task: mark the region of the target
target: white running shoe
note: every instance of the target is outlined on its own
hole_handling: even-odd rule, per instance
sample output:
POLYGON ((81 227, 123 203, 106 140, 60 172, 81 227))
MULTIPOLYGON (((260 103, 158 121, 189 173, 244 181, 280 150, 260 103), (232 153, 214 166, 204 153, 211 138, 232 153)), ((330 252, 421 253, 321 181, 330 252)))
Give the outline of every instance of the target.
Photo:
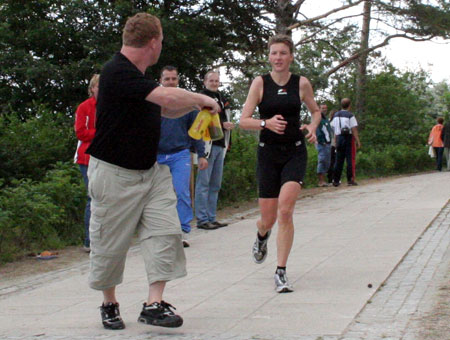
POLYGON ((275 274, 274 276, 275 284, 275 288, 278 293, 283 293, 292 292, 294 291, 293 287, 289 282, 286 273, 286 271, 282 269, 277 269, 275 274))

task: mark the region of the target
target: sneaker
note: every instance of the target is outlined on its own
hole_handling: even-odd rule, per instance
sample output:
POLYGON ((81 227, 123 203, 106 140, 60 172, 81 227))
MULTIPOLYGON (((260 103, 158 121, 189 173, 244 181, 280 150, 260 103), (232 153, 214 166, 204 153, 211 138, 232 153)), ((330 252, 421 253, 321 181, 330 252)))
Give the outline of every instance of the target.
POLYGON ((143 304, 143 308, 138 319, 138 323, 139 322, 156 326, 167 327, 179 327, 183 324, 183 320, 180 316, 175 314, 171 309, 177 309, 168 303, 161 301, 161 303, 155 302, 149 305, 145 303, 143 304))
POLYGON ((277 269, 274 276, 275 284, 275 288, 278 293, 282 293, 293 292, 293 286, 289 284, 288 279, 286 273, 286 271, 282 269, 277 269))
POLYGON ((216 221, 212 222, 210 222, 211 225, 216 226, 219 228, 228 226, 228 223, 223 223, 216 221))
POLYGON ((357 186, 358 184, 358 183, 354 181, 350 181, 346 184, 349 186, 357 186))
POLYGON ((90 253, 91 250, 89 246, 83 246, 83 251, 87 253, 90 253))
POLYGON ((190 245, 186 240, 182 240, 183 246, 185 248, 191 247, 190 246, 190 245))
POLYGON ((125 325, 120 315, 119 307, 119 303, 114 303, 110 302, 105 305, 104 302, 100 307, 102 322, 105 329, 113 329, 111 330, 124 329, 125 325))
POLYGON ((337 187, 341 184, 338 182, 333 182, 333 186, 335 187, 337 187))
POLYGON ((197 224, 197 228, 199 229, 210 230, 214 230, 219 228, 218 226, 212 225, 212 224, 208 222, 203 222, 205 223, 197 224))
POLYGON ((260 241, 258 237, 258 233, 257 231, 257 236, 252 249, 252 252, 254 260, 257 264, 260 264, 264 262, 267 256, 268 251, 267 246, 268 241, 271 233, 271 230, 269 230, 266 235, 267 236, 265 240, 260 241))

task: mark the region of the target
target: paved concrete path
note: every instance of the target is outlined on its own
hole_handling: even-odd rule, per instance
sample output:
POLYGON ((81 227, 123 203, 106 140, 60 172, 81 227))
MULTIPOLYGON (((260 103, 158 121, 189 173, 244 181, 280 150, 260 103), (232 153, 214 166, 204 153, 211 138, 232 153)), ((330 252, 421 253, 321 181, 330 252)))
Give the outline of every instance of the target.
MULTIPOLYGON (((188 261, 188 276, 168 284, 165 300, 175 305, 186 322, 179 329, 164 329, 136 323, 147 290, 143 262, 136 247, 131 250, 128 257, 124 283, 118 287, 118 295, 121 305, 121 313, 127 327, 124 331, 106 331, 101 326, 98 307, 101 302, 101 293, 89 289, 87 285, 88 263, 82 263, 69 269, 30 278, 11 284, 0 284, 0 339, 215 339, 263 339, 267 340, 362 338, 371 332, 366 329, 357 328, 368 301, 375 298, 377 290, 386 284, 387 280, 438 215, 440 219, 436 226, 435 247, 440 248, 442 256, 448 247, 450 216, 440 213, 450 198, 450 173, 432 173, 423 175, 411 176, 355 187, 331 188, 315 196, 298 200, 294 217, 296 228, 295 239, 288 265, 288 275, 296 291, 289 294, 277 294, 274 290, 273 275, 276 265, 275 236, 269 240, 269 255, 265 263, 256 266, 251 259, 251 247, 255 237, 256 216, 246 218, 225 228, 212 231, 196 230, 190 240, 191 248, 186 249, 188 261)), ((401 276, 406 285, 415 286, 426 266, 429 272, 440 263, 421 259, 421 269, 406 271, 418 273, 401 276)), ((381 310, 397 309, 388 295, 381 306, 381 310)), ((418 268, 413 259, 408 265, 412 268, 418 268)), ((434 254, 432 246, 428 246, 430 254, 434 254)))

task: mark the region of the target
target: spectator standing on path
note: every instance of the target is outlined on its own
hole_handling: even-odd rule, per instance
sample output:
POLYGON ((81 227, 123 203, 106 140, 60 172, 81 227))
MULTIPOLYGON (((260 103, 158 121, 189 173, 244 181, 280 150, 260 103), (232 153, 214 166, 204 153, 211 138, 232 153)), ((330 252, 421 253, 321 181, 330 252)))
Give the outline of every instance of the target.
MULTIPOLYGON (((328 183, 331 184, 333 183, 334 171, 334 167, 336 159, 336 140, 333 129, 332 129, 331 150, 330 165, 327 176, 328 178, 328 183)), ((336 112, 335 108, 330 112, 329 117, 330 126, 331 126, 331 122, 333 119, 334 115, 336 112)))
MULTIPOLYGON (((88 89, 89 99, 86 100, 79 105, 76 111, 74 127, 78 142, 74 160, 78 165, 83 178, 84 183, 87 191, 89 182, 87 174, 89 162, 89 155, 85 153, 95 136, 96 106, 98 93, 99 75, 95 74, 90 80, 88 89)), ((88 193, 84 216, 85 237, 83 247, 86 252, 90 252, 90 247, 89 226, 91 214, 91 199, 88 193)))
MULTIPOLYGON (((190 148, 193 145, 198 157, 198 169, 203 170, 208 167, 208 162, 205 157, 205 148, 203 140, 194 140, 187 134, 197 115, 198 111, 194 110, 183 116, 175 119, 161 117, 161 135, 158 148, 157 162, 168 166, 171 172, 173 185, 177 196, 177 210, 180 221, 183 234, 183 247, 189 247, 189 243, 185 239, 185 235, 191 231, 190 223, 193 218, 190 190, 191 167, 191 161, 190 148)), ((160 82, 163 87, 178 87, 179 83, 179 77, 177 68, 170 66, 164 66, 161 72, 160 82)))
POLYGON ((259 192, 259 204, 261 216, 257 223, 257 235, 252 249, 254 260, 258 264, 264 262, 267 256, 267 245, 273 225, 278 219, 277 252, 277 268, 274 276, 277 293, 293 292, 293 286, 289 283, 286 273, 287 262, 293 242, 294 231, 293 216, 296 201, 303 184, 303 179, 306 172, 307 154, 304 135, 301 130, 307 130, 306 139, 312 143, 316 142, 316 130, 320 122, 320 111, 315 101, 312 87, 308 79, 302 76, 295 75, 290 72, 290 66, 294 59, 294 45, 291 38, 286 35, 277 35, 270 38, 269 43, 269 59, 272 69, 270 73, 255 78, 252 83, 241 115, 240 128, 260 131, 260 140, 258 148, 258 168, 257 172, 259 192), (300 127, 300 110, 303 101, 312 115, 312 123, 300 127), (251 118, 257 106, 258 106, 260 119, 251 118))
POLYGON ((219 115, 224 135, 223 139, 205 143, 205 151, 208 162, 208 168, 204 169, 199 169, 197 176, 195 191, 195 211, 197 222, 197 228, 208 230, 212 230, 227 226, 227 224, 216 221, 216 215, 218 196, 221 187, 225 154, 229 146, 230 141, 231 131, 234 127, 234 123, 230 122, 229 103, 218 90, 220 83, 220 76, 218 71, 212 70, 207 72, 204 78, 205 89, 200 92, 214 99, 220 107, 220 111, 219 115))
POLYGON ((341 110, 335 113, 331 124, 335 133, 336 143, 336 160, 334 170, 334 174, 333 185, 336 187, 340 185, 340 181, 343 168, 344 160, 347 164, 347 185, 357 185, 354 176, 354 164, 353 137, 354 137, 356 144, 356 148, 361 148, 357 127, 358 124, 353 114, 349 111, 351 107, 351 102, 349 98, 344 98, 341 102, 341 110))
POLYGON ((121 317, 115 291, 116 286, 122 282, 126 256, 133 237, 137 231, 146 269, 149 286, 147 299, 138 318, 139 322, 166 327, 179 327, 184 320, 173 312, 171 305, 162 300, 166 282, 186 275, 185 257, 181 239, 181 230, 176 208, 176 200, 169 168, 156 162, 162 116, 176 118, 195 109, 210 107, 212 113, 217 113, 220 107, 210 97, 180 89, 160 86, 145 75, 146 68, 158 62, 162 46, 163 32, 159 18, 146 13, 138 13, 126 21, 122 37, 122 48, 104 66, 101 73, 97 106, 97 132, 87 152, 91 155, 88 171, 92 213, 90 227, 91 244, 89 286, 103 292, 103 303, 100 308, 103 326, 108 329, 123 329, 125 326, 121 317))
POLYGON ((447 165, 447 171, 450 171, 450 121, 447 121, 444 126, 442 130, 442 134, 441 137, 443 141, 444 145, 444 154, 446 159, 447 165))
POLYGON ((435 152, 436 156, 436 168, 438 171, 442 171, 442 162, 444 150, 444 143, 442 139, 443 122, 444 122, 443 118, 439 117, 438 119, 437 117, 437 123, 432 129, 429 135, 428 142, 428 144, 432 146, 435 152))
POLYGON ((320 105, 321 116, 321 120, 319 125, 316 131, 317 142, 315 146, 318 152, 318 162, 317 166, 318 182, 318 187, 327 187, 328 185, 325 179, 325 175, 327 174, 330 167, 331 155, 331 150, 332 132, 329 120, 326 116, 327 110, 328 109, 326 104, 320 105))

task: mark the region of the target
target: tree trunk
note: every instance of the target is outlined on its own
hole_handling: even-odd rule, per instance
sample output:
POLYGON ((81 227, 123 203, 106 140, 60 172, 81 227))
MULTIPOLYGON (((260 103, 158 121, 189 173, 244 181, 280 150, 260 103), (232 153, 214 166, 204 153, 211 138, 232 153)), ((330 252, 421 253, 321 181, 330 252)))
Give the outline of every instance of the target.
MULTIPOLYGON (((360 120, 364 120, 365 106, 366 83, 367 75, 367 66, 368 52, 363 52, 359 58, 358 69, 356 92, 356 101, 355 106, 357 115, 360 120)), ((371 10, 371 0, 369 0, 364 2, 363 18, 363 22, 361 35, 360 50, 365 51, 368 49, 369 41, 370 30, 371 10)))
POLYGON ((290 0, 277 0, 277 5, 275 9, 274 8, 275 20, 276 24, 275 31, 276 34, 284 34, 291 35, 292 31, 289 28, 295 21, 294 15, 296 8, 292 5, 290 0))

